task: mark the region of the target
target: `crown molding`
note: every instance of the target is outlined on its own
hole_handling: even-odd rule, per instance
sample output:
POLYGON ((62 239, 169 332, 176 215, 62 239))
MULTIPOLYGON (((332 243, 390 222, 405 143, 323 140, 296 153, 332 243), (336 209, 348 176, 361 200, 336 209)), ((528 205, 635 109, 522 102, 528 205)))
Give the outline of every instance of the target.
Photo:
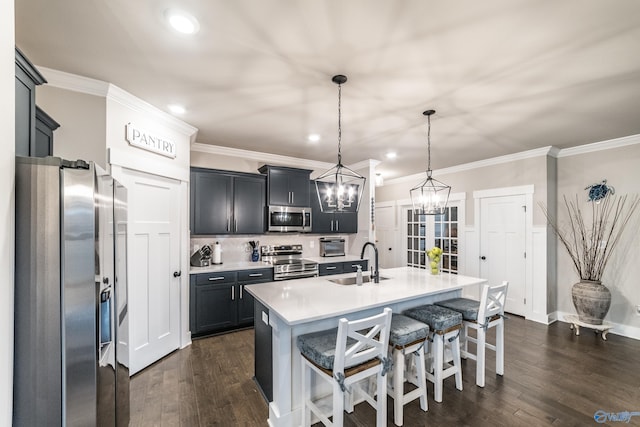
POLYGON ((170 128, 176 131, 188 136, 193 140, 198 130, 198 129, 144 101, 124 90, 112 84, 109 85, 106 98, 116 102, 135 111, 147 114, 158 119, 170 128))
MULTIPOLYGON (((495 165, 507 163, 514 161, 543 156, 549 155, 558 150, 554 147, 548 146, 537 149, 529 150, 518 153, 468 163, 447 168, 440 169, 432 171, 434 175, 444 175, 495 165)), ((424 179, 426 173, 422 172, 420 173, 392 179, 386 180, 383 186, 396 184, 424 179)))
POLYGON ((191 151, 234 157, 238 157, 265 163, 266 164, 273 164, 312 169, 315 170, 325 170, 335 166, 332 163, 322 162, 268 153, 260 152, 228 147, 199 143, 193 143, 191 146, 191 151))
POLYGON ((65 72, 45 67, 38 66, 38 68, 46 77, 49 86, 57 87, 62 89, 74 91, 95 96, 106 97, 109 87, 109 83, 102 81, 65 72))
POLYGON ((148 103, 118 87, 110 83, 49 68, 39 66, 38 68, 46 78, 50 86, 95 96, 103 97, 116 102, 131 109, 154 117, 172 129, 183 134, 188 136, 193 140, 198 129, 148 103))
POLYGON ((624 137, 607 140, 583 145, 560 150, 559 151, 556 157, 560 158, 600 151, 632 145, 640 143, 640 134, 637 134, 624 137))

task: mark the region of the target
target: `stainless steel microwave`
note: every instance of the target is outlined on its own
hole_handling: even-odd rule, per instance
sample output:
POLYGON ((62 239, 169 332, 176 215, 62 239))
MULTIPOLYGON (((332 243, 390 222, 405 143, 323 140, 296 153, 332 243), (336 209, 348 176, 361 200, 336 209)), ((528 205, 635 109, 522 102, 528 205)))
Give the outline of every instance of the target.
POLYGON ((267 231, 272 232, 311 232, 312 219, 311 208, 305 207, 270 206, 269 206, 268 209, 268 216, 267 220, 268 224, 267 231))

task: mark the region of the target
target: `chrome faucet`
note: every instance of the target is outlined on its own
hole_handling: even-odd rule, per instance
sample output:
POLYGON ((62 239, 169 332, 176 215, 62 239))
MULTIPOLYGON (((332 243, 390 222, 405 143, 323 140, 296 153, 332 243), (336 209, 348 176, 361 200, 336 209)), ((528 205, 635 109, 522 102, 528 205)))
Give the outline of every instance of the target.
POLYGON ((375 254, 374 261, 375 269, 371 277, 373 279, 374 283, 379 283, 379 271, 378 254, 378 250, 376 246, 373 242, 366 242, 363 246, 361 252, 361 259, 365 258, 364 257, 365 250, 368 245, 370 245, 373 247, 375 254))

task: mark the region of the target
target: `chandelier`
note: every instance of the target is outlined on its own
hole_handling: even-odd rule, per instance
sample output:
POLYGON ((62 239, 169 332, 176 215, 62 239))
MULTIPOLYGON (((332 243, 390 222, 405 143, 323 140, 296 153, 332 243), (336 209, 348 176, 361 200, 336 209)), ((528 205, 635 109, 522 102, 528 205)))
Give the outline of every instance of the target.
POLYGON ((423 115, 427 116, 428 121, 427 142, 427 153, 428 157, 427 172, 427 178, 417 186, 410 190, 410 194, 413 206, 414 213, 428 215, 440 215, 444 214, 450 193, 451 187, 437 180, 432 177, 430 148, 431 144, 430 139, 430 119, 431 115, 435 114, 435 110, 428 110, 423 112, 423 115))
POLYGON ((338 161, 336 165, 319 176, 315 181, 317 195, 322 212, 356 212, 358 211, 364 188, 366 178, 342 164, 341 145, 341 86, 347 81, 347 77, 343 75, 336 75, 332 77, 332 82, 338 85, 338 161))

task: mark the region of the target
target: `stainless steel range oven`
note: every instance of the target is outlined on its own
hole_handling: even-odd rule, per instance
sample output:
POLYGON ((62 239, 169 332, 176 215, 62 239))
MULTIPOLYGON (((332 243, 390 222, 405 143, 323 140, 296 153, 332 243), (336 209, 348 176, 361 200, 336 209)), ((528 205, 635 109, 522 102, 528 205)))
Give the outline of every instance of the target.
POLYGON ((302 245, 295 244, 293 245, 273 245, 261 246, 260 250, 263 261, 272 265, 274 269, 274 280, 282 280, 309 277, 314 277, 318 275, 318 263, 314 261, 308 260, 302 258, 302 245))

